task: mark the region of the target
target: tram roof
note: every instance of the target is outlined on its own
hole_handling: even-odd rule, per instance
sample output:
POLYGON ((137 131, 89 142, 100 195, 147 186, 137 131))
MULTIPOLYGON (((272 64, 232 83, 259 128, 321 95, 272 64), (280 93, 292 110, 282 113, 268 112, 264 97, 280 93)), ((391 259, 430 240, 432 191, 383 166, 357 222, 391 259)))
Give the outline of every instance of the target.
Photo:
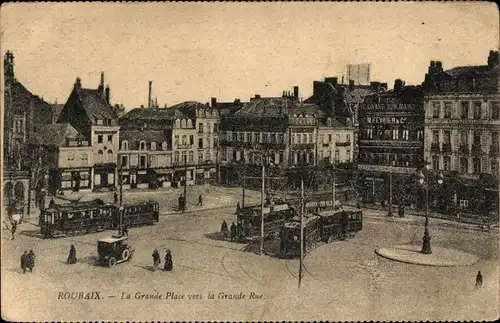
MULTIPOLYGON (((284 226, 288 228, 300 228, 300 216, 296 216, 292 218, 292 221, 285 223, 285 225, 284 226)), ((319 218, 319 216, 311 214, 307 213, 309 214, 304 214, 304 218, 303 221, 305 227, 308 223, 315 221, 314 220, 320 219, 319 218)))
POLYGON ((340 209, 330 210, 326 210, 318 212, 317 215, 321 216, 322 217, 328 217, 337 214, 341 213, 346 209, 344 208, 338 208, 340 209))

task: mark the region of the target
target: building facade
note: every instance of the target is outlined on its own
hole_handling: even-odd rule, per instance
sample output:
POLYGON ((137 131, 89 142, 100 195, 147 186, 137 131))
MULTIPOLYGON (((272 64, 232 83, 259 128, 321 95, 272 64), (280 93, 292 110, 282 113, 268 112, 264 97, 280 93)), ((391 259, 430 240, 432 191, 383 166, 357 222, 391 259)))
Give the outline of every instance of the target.
POLYGON ((362 198, 367 202, 379 202, 383 203, 391 201, 396 204, 410 204, 414 202, 412 198, 415 194, 412 181, 418 169, 422 165, 424 120, 423 97, 423 89, 419 86, 405 86, 402 80, 395 80, 394 90, 377 93, 367 96, 359 109, 359 148, 358 169, 360 173, 359 185, 362 198))
POLYGON ((437 203, 443 208, 459 212, 492 213, 498 208, 498 194, 500 123, 500 71, 498 51, 490 51, 486 65, 457 67, 444 71, 441 61, 431 62, 426 78, 425 87, 425 144, 424 157, 431 169, 441 172, 445 177, 445 186, 440 193, 437 203))
POLYGON ((110 92, 109 85, 104 89, 104 74, 101 72, 101 79, 98 89, 88 89, 82 88, 81 79, 77 78, 73 90, 59 116, 58 123, 68 123, 81 134, 90 144, 92 148, 93 162, 92 172, 90 183, 92 190, 112 190, 116 189, 117 167, 117 163, 119 147, 119 132, 118 117, 116 109, 110 103, 110 92))

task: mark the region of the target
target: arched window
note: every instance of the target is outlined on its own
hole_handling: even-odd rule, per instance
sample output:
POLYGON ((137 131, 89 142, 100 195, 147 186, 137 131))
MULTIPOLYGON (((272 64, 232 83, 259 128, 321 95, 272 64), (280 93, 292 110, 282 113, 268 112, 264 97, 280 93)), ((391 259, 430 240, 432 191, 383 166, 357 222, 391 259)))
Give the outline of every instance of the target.
POLYGON ((17 182, 14 188, 14 192, 15 198, 19 204, 24 202, 24 186, 22 182, 17 182))
POLYGON ((180 128, 181 127, 181 123, 179 119, 176 119, 175 122, 175 128, 180 128))
POLYGON ((146 150, 146 142, 144 141, 140 141, 139 145, 139 149, 142 150, 146 150))
POLYGON ((104 158, 102 149, 101 151, 100 149, 98 152, 98 162, 103 162, 104 158))
POLYGON ((108 150, 107 155, 107 161, 109 162, 113 162, 113 154, 112 150, 108 150))
POLYGON ((186 128, 186 120, 182 119, 184 120, 181 120, 181 128, 186 128))
POLYGON ((193 127, 192 122, 189 118, 187 121, 187 128, 192 128, 193 127))
POLYGON ((127 140, 123 140, 121 144, 121 149, 124 150, 128 150, 128 142, 127 140))
POLYGON ((165 140, 162 144, 162 150, 166 151, 168 149, 167 144, 167 143, 165 140))
POLYGON ((156 150, 156 142, 151 142, 151 150, 156 150))

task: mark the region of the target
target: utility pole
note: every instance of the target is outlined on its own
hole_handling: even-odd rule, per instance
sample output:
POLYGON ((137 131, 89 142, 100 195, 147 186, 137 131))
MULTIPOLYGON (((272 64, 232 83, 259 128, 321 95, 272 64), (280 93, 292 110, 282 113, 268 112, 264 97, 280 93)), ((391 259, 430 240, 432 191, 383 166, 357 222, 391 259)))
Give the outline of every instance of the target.
POLYGON ((299 278, 298 287, 300 288, 302 277, 303 264, 304 252, 304 229, 303 225, 304 209, 304 183, 302 178, 301 180, 301 197, 300 224, 300 255, 299 274, 299 278))
POLYGON ((390 182, 389 193, 389 208, 387 216, 393 216, 392 211, 392 192, 393 180, 392 173, 390 170, 389 175, 390 182))
POLYGON ((333 198, 332 204, 333 202, 332 206, 335 210, 336 191, 335 182, 335 159, 333 159, 332 166, 332 200, 333 198))
POLYGON ((120 208, 123 204, 123 165, 120 164, 119 182, 119 190, 120 188, 119 195, 119 202, 120 208))
POLYGON ((187 156, 186 154, 184 161, 184 172, 185 176, 183 177, 185 178, 184 183, 184 203, 183 207, 184 211, 186 210, 187 200, 187 171, 188 173, 187 166, 187 156))
POLYGON ((245 206, 245 195, 246 177, 246 164, 244 161, 243 166, 243 184, 242 191, 243 189, 242 196, 242 210, 245 206))
POLYGON ((261 233, 260 254, 263 255, 264 251, 264 203, 265 183, 265 165, 263 161, 262 164, 262 179, 261 198, 261 233))

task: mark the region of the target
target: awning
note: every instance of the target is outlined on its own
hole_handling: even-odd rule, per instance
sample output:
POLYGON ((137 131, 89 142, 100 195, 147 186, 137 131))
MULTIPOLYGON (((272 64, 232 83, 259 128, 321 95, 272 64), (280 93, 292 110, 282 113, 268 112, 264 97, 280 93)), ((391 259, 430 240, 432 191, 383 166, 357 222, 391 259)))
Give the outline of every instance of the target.
POLYGON ((156 174, 161 175, 169 175, 173 174, 173 170, 171 169, 155 169, 153 170, 156 174))

